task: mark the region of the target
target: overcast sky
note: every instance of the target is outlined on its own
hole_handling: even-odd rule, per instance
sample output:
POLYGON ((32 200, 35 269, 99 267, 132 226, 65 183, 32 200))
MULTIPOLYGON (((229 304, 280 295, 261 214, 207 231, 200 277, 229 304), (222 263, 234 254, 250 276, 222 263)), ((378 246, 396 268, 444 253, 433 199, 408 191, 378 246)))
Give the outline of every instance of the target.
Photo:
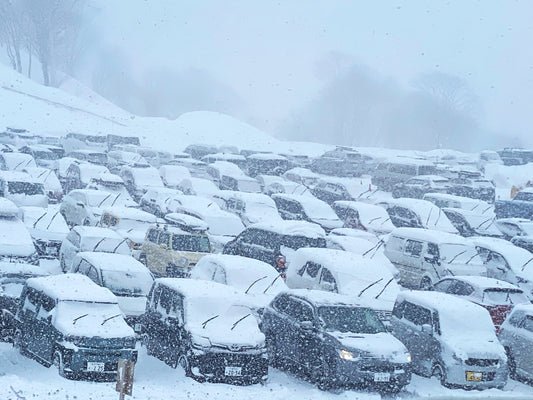
POLYGON ((459 76, 467 80, 483 105, 482 122, 488 130, 508 132, 528 139, 533 123, 533 46, 533 1, 417 1, 283 0, 279 1, 129 0, 94 0, 101 11, 100 28, 108 43, 121 49, 130 57, 135 74, 139 76, 148 68, 162 66, 177 70, 192 67, 206 70, 220 81, 234 89, 247 105, 251 120, 257 120, 260 127, 274 129, 290 112, 303 106, 317 94, 327 77, 319 61, 332 52, 337 52, 348 60, 367 67, 382 79, 390 79, 399 85, 408 87, 410 81, 420 73, 443 72, 459 76))

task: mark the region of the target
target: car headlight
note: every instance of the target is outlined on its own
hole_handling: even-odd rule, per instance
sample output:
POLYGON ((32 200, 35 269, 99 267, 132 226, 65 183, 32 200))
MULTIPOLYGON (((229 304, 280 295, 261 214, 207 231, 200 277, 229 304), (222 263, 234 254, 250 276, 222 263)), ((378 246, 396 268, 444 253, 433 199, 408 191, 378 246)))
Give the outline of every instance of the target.
POLYGON ((350 361, 354 359, 355 358, 353 353, 347 350, 342 349, 342 350, 339 351, 339 357, 344 360, 350 361))
POLYGON ((211 345, 211 343, 208 337, 200 336, 194 336, 192 339, 192 346, 195 348, 201 349, 212 346, 211 345))
POLYGON ((406 354, 405 352, 407 362, 410 363, 412 360, 411 354, 407 352, 406 354))
POLYGON ((134 250, 138 250, 139 249, 142 247, 142 243, 135 242, 131 241, 129 241, 129 247, 134 250))

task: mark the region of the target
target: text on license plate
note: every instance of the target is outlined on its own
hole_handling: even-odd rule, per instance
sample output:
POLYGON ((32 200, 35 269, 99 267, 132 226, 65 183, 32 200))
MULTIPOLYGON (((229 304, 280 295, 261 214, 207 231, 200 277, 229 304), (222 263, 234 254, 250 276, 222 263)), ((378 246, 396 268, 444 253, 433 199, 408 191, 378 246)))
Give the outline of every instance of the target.
POLYGON ((467 371, 466 374, 466 380, 469 381, 481 381, 483 376, 484 375, 480 372, 467 371))
POLYGON ((87 362, 87 371, 92 372, 104 372, 104 369, 105 363, 101 362, 87 362))
POLYGON ((225 367, 225 375, 228 376, 241 376, 242 374, 242 368, 240 367, 229 366, 225 367))
POLYGON ((380 372, 382 373, 374 373, 374 381, 377 382, 389 382, 390 380, 390 373, 386 373, 380 372))

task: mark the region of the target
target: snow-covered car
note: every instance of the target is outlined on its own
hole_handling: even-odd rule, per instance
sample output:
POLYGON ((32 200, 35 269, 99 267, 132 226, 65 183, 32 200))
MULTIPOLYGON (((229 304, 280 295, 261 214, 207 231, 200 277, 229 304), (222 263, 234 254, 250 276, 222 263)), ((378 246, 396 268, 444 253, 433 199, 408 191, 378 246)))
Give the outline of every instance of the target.
POLYGON ((531 219, 517 218, 505 218, 501 219, 497 219, 495 222, 496 227, 503 233, 505 239, 510 240, 516 236, 533 236, 533 222, 531 219))
POLYGON ((270 222, 281 221, 282 219, 277 210, 276 205, 272 198, 264 194, 258 193, 247 193, 227 190, 229 191, 221 191, 213 196, 213 200, 217 201, 221 208, 234 214, 240 217, 245 226, 256 223, 263 222, 270 222))
POLYGON ((491 388, 503 388, 507 381, 508 371, 505 351, 498 341, 493 323, 487 310, 480 306, 471 302, 445 293, 412 291, 401 291, 398 296, 392 315, 392 332, 408 349, 412 357, 411 365, 413 372, 425 376, 435 376, 443 385, 482 389, 491 388), (463 328, 468 323, 468 329, 463 328))
POLYGON ((80 252, 74 258, 71 268, 69 272, 74 273, 79 273, 85 275, 98 285, 106 288, 116 295, 119 306, 125 317, 126 322, 133 328, 135 332, 141 334, 142 326, 141 320, 145 310, 148 293, 153 283, 153 276, 145 266, 138 261, 127 255, 96 252, 80 252))
POLYGON ((142 245, 149 227, 159 221, 156 216, 152 214, 135 208, 127 207, 108 207, 103 210, 101 219, 98 226, 112 229, 125 239, 132 252, 132 256, 139 260, 142 245))
POLYGON ((14 316, 18 307, 20 295, 27 279, 34 277, 45 276, 49 274, 39 266, 23 263, 0 262, 0 341, 5 341, 12 342, 15 329, 14 320, 14 316))
POLYGON ((378 261, 353 253, 340 250, 316 248, 300 248, 287 258, 286 284, 293 289, 311 289, 328 291, 348 295, 356 301, 362 299, 375 310, 384 323, 388 323, 396 297, 400 289, 393 275, 389 269, 378 261))
POLYGON ((246 157, 246 166, 248 175, 253 177, 264 174, 271 175, 281 175, 290 168, 290 164, 287 158, 278 154, 266 153, 255 153, 246 157))
POLYGON ((9 200, 0 197, 0 261, 25 262, 23 263, 38 264, 38 256, 29 231, 21 220, 21 212, 17 206, 9 200))
POLYGON ((359 229, 370 232, 376 235, 383 235, 391 232, 395 227, 392 223, 388 213, 382 207, 375 205, 361 202, 349 201, 337 201, 333 203, 332 208, 338 216, 344 223, 344 227, 348 228, 359 229))
POLYGON ((259 175, 255 178, 260 184, 262 192, 270 196, 271 195, 277 193, 295 194, 302 195, 312 195, 308 187, 303 185, 286 179, 280 176, 266 175, 259 175))
POLYGON ((321 177, 320 175, 306 168, 297 167, 289 170, 284 173, 283 177, 289 180, 303 185, 307 187, 314 187, 318 182, 321 177))
POLYGON ((135 152, 124 151, 118 150, 112 150, 107 153, 108 161, 107 166, 111 172, 115 173, 119 172, 122 166, 137 163, 146 164, 147 162, 141 155, 135 152))
POLYGON ((58 178, 53 170, 41 167, 35 167, 33 168, 25 168, 23 171, 31 176, 36 181, 42 184, 45 192, 48 198, 48 203, 53 204, 60 203, 62 199, 64 192, 61 184, 58 178))
POLYGON ((187 195, 190 195, 206 197, 210 197, 220 191, 211 180, 207 179, 191 177, 182 180, 175 188, 187 195))
POLYGON ((463 237, 456 235, 416 228, 397 228, 390 234, 385 243, 384 253, 400 272, 400 284, 405 287, 427 289, 434 283, 450 275, 460 275, 487 276, 487 268, 483 265, 483 261, 473 243, 463 237))
POLYGON ((441 209, 428 201, 419 199, 401 198, 379 202, 378 204, 386 209, 393 224, 397 227, 421 228, 440 231, 448 233, 457 234, 457 230, 449 220, 441 209))
POLYGON ((14 152, 10 152, 8 153, 0 153, 0 170, 5 171, 21 171, 26 168, 31 167, 38 167, 33 157, 29 154, 14 152))
POLYGON ((201 158, 202 161, 206 163, 211 164, 218 162, 225 162, 234 164, 241 169, 245 169, 247 162, 246 158, 242 155, 229 153, 215 153, 213 154, 209 154, 201 158))
POLYGON ((100 221, 104 208, 118 206, 127 206, 132 205, 131 198, 124 197, 119 193, 115 194, 101 190, 89 189, 78 189, 72 191, 65 196, 60 206, 60 211, 67 223, 71 226, 79 225, 94 226, 100 221))
POLYGON ((504 164, 500 156, 496 151, 490 150, 484 150, 479 153, 478 163, 477 164, 479 170, 484 171, 486 166, 490 164, 491 165, 504 165, 504 164))
POLYGON ((63 241, 60 248, 59 255, 60 267, 63 272, 69 271, 72 265, 72 261, 77 253, 82 252, 97 252, 114 253, 130 255, 131 251, 125 239, 112 230, 107 228, 79 226, 74 226, 63 241))
POLYGON ((129 207, 137 207, 138 204, 133 200, 125 186, 124 182, 120 176, 113 174, 108 173, 104 173, 92 178, 91 178, 89 182, 85 188, 87 189, 100 190, 104 192, 111 193, 114 195, 119 195, 120 199, 120 203, 124 206, 129 207))
POLYGON ((142 252, 140 258, 155 276, 180 277, 188 277, 191 269, 201 258, 212 251, 210 240, 205 231, 186 231, 177 226, 167 225, 160 226, 156 225, 151 227, 146 231, 146 236, 142 244, 142 252))
POLYGON ((64 188, 67 193, 75 189, 85 189, 92 179, 98 179, 100 175, 111 174, 110 173, 107 167, 103 165, 92 164, 87 162, 72 162, 67 169, 65 175, 64 188))
POLYGON ((207 173, 210 175, 210 179, 218 186, 220 186, 220 180, 223 175, 234 176, 239 176, 244 175, 243 171, 237 164, 227 161, 216 161, 211 163, 207 167, 207 173))
POLYGON ((159 217, 164 217, 168 213, 172 211, 167 206, 175 196, 179 196, 183 194, 180 190, 163 187, 164 188, 149 188, 146 192, 141 198, 139 202, 140 207, 145 211, 153 214, 159 217))
POLYGON ((69 233, 69 229, 63 217, 60 213, 58 209, 37 207, 20 207, 23 214, 23 221, 27 228, 33 240, 36 249, 40 257, 48 257, 57 258, 59 255, 59 251, 62 242, 69 233))
POLYGON ((451 223, 458 231, 461 236, 468 237, 475 236, 504 237, 501 231, 496 225, 494 216, 480 214, 476 212, 458 208, 442 208, 442 210, 451 223))
POLYGON ((159 173, 163 182, 166 187, 171 188, 175 188, 185 179, 191 178, 191 175, 189 171, 185 166, 173 165, 164 165, 159 168, 159 173))
POLYGON ((220 190, 228 190, 239 191, 247 193, 261 193, 261 186, 259 182, 255 179, 250 177, 243 174, 235 175, 229 175, 225 174, 221 176, 219 186, 220 190))
POLYGON ((401 197, 421 199, 427 193, 447 193, 449 186, 449 180, 445 177, 434 175, 420 175, 415 177, 411 178, 404 182, 394 185, 392 192, 392 196, 395 198, 403 198, 401 197))
POLYGON ((65 154, 68 156, 76 159, 80 161, 98 165, 104 166, 108 164, 108 160, 107 153, 103 151, 92 150, 88 149, 78 149, 80 150, 71 151, 65 154))
POLYGON ((318 224, 326 231, 330 231, 333 229, 342 227, 343 223, 328 204, 311 196, 283 194, 274 194, 270 197, 275 201, 279 213, 284 220, 302 220, 318 224))
POLYGON ((320 179, 316 185, 311 190, 312 194, 317 198, 329 204, 332 204, 336 201, 355 201, 360 200, 372 195, 375 190, 373 191, 370 179, 366 178, 347 178, 325 177, 320 179))
POLYGON ((324 230, 318 225, 304 221, 280 221, 276 223, 261 223, 250 225, 233 240, 224 245, 223 254, 238 255, 255 259, 265 262, 275 267, 278 272, 284 274, 286 270, 286 257, 299 248, 306 247, 326 248, 325 234, 324 230))
POLYGON ((24 172, 16 171, 0 171, 0 196, 10 200, 18 206, 32 206, 47 207, 48 203, 48 199, 45 193, 44 185, 38 180, 34 178, 30 175, 24 172))
POLYGON ((382 239, 378 238, 375 234, 363 230, 350 228, 338 228, 333 230, 327 235, 332 237, 335 236, 351 237, 359 239, 363 239, 377 245, 382 239))
POLYGON ((428 161, 415 158, 399 157, 394 157, 377 164, 375 169, 370 172, 372 176, 372 184, 376 186, 381 190, 388 191, 392 191, 396 184, 404 182, 413 177, 423 175, 437 175, 437 166, 428 161))
POLYGON ((297 365, 300 372, 306 378, 318 384, 319 388, 324 389, 335 387, 361 387, 381 392, 397 393, 409 383, 411 378, 410 362, 412 358, 404 345, 390 334, 372 309, 365 301, 341 294, 310 290, 292 290, 279 294, 265 309, 261 326, 266 338, 269 360, 272 366, 290 369, 297 365))
POLYGON ((123 180, 128 191, 134 200, 138 202, 142 196, 149 188, 160 187, 164 187, 164 185, 157 169, 147 164, 132 164, 134 165, 123 166, 120 171, 120 175, 123 180))
POLYGON ((23 153, 30 154, 34 159, 36 163, 39 167, 50 168, 54 168, 56 161, 64 156, 64 151, 61 147, 53 146, 42 144, 34 144, 21 147, 19 152, 23 153))
POLYGON ((202 161, 192 158, 176 158, 166 163, 169 165, 175 165, 182 166, 186 167, 189 171, 192 177, 207 179, 211 179, 211 177, 207 171, 208 165, 202 161))
POLYGON ((455 276, 443 279, 432 286, 430 290, 454 295, 463 298, 486 308, 489 312, 497 331, 515 305, 520 304, 527 304, 531 302, 521 289, 507 282, 485 277, 459 276, 455 276))
POLYGON ((533 254, 527 250, 516 246, 502 239, 483 237, 473 237, 471 239, 480 255, 487 269, 487 276, 493 278, 505 281, 522 288, 529 298, 533 300, 533 254))
POLYGON ((266 354, 265 337, 258 328, 257 322, 248 307, 239 305, 241 295, 229 286, 213 282, 174 278, 161 278, 155 280, 147 303, 144 330, 146 334, 145 342, 148 354, 156 357, 175 367, 179 365, 185 370, 185 375, 200 381, 220 382, 246 384, 258 383, 266 380, 268 373, 268 359, 266 354))
POLYGON ((530 304, 526 305, 516 305, 511 313, 502 325, 498 337, 505 349, 508 357, 508 365, 510 377, 517 380, 524 380, 529 383, 533 377, 533 369, 532 354, 530 350, 533 345, 533 305, 530 304))
POLYGON ((232 255, 214 254, 210 254, 201 258, 197 264, 191 271, 190 278, 216 282, 227 285, 246 295, 247 303, 258 313, 280 292, 288 289, 280 273, 270 265, 258 260, 232 255))
POLYGON ((13 345, 23 354, 36 358, 46 366, 54 365, 58 370, 60 375, 68 378, 112 381, 116 380, 119 359, 136 362, 137 355, 135 334, 125 321, 116 298, 108 289, 100 287, 87 277, 79 274, 67 274, 46 277, 32 278, 28 279, 20 297, 19 307, 16 314, 16 328, 13 345))
POLYGON ((423 196, 423 200, 430 201, 440 208, 450 208, 466 210, 480 215, 484 215, 494 217, 494 205, 488 203, 482 200, 442 193, 427 193, 423 196))

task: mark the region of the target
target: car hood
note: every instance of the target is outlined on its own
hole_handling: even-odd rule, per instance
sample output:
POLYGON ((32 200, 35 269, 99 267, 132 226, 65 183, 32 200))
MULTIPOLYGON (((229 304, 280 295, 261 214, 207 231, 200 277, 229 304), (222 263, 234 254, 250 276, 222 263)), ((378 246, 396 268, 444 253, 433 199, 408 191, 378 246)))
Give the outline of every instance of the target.
POLYGON ((48 200, 47 196, 43 194, 41 195, 37 195, 15 194, 7 194, 5 197, 12 201, 18 206, 35 206, 47 208, 48 204, 48 200))
POLYGON ((135 296, 137 297, 129 296, 116 296, 120 308, 123 313, 127 316, 137 316, 141 315, 145 312, 146 304, 146 300, 147 300, 146 296, 135 296))
POLYGON ((471 335, 465 334, 459 335, 455 335, 448 337, 444 334, 442 337, 443 342, 460 358, 464 360, 468 358, 493 359, 505 359, 506 357, 505 350, 497 340, 485 340, 476 338, 475 332, 471 335))
POLYGON ((389 333, 385 332, 374 334, 361 334, 353 333, 331 332, 326 332, 348 350, 353 350, 367 353, 372 357, 386 359, 395 362, 400 362, 404 363, 408 362, 406 355, 408 352, 405 346, 397 339, 389 333))
POLYGON ((443 263, 442 266, 445 270, 449 270, 453 276, 460 275, 483 276, 487 276, 487 272, 486 267, 482 265, 470 264, 453 263, 447 264, 449 263, 443 263))
POLYGON ((313 222, 325 228, 326 229, 330 230, 338 228, 342 228, 344 224, 343 222, 337 219, 321 218, 310 218, 312 223, 313 222))

